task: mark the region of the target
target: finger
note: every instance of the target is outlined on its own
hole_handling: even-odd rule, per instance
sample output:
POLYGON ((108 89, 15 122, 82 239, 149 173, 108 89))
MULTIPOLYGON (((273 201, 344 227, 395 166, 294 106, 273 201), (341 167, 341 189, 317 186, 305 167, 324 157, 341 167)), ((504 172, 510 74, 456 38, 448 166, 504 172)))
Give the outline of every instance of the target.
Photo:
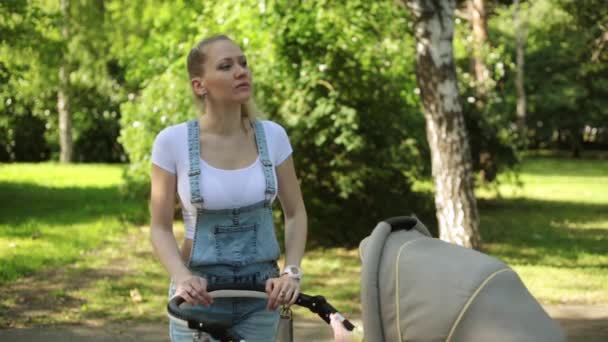
POLYGON ((293 294, 293 290, 291 288, 287 287, 286 286, 285 290, 281 291, 279 295, 280 300, 281 304, 285 304, 284 305, 289 303, 291 299, 293 294))
POLYGON ((299 288, 296 288, 293 292, 288 304, 290 306, 294 304, 297 300, 299 296, 300 292, 299 293, 299 288))
POLYGON ((272 310, 276 310, 279 304, 279 295, 282 289, 282 285, 279 281, 275 280, 273 282, 273 288, 270 295, 269 296, 269 308, 272 310))
POLYGON ((190 288, 185 291, 192 300, 191 304, 193 305, 197 305, 201 304, 197 291, 193 288, 190 288))
POLYGON ((199 288, 198 290, 193 290, 190 292, 189 293, 196 299, 199 304, 207 306, 210 305, 210 301, 209 300, 205 294, 202 289, 199 288))
POLYGON ((195 305, 196 304, 194 298, 188 294, 188 292, 182 289, 175 292, 177 294, 184 299, 187 303, 191 305, 195 305))
POLYGON ((270 278, 266 280, 266 281, 265 291, 269 296, 271 292, 273 287, 273 282, 272 278, 270 278))
POLYGON ((287 302, 287 298, 289 298, 290 291, 289 290, 289 286, 287 283, 281 282, 279 286, 277 286, 278 292, 276 296, 276 305, 275 310, 279 305, 286 304, 287 302))
POLYGON ((272 294, 274 287, 274 280, 273 278, 269 278, 268 280, 267 278, 266 284, 265 291, 268 297, 267 300, 267 305, 266 309, 269 310, 273 310, 271 309, 272 301, 272 294))
POLYGON ((197 295, 200 300, 202 304, 207 306, 212 304, 213 303, 213 299, 209 293, 207 291, 207 283, 206 279, 198 277, 196 283, 196 287, 197 295))
POLYGON ((203 301, 200 295, 201 288, 198 285, 196 281, 191 281, 186 284, 185 289, 188 294, 197 300, 197 302, 203 301))

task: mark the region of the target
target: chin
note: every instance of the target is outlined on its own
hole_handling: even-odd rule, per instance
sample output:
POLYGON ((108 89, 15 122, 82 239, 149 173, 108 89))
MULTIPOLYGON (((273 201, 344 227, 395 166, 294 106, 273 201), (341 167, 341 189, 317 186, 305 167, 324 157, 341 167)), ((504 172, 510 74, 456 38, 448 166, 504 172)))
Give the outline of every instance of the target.
POLYGON ((243 95, 235 97, 234 100, 234 102, 241 104, 244 104, 248 102, 251 97, 251 94, 244 95, 243 93, 243 95))

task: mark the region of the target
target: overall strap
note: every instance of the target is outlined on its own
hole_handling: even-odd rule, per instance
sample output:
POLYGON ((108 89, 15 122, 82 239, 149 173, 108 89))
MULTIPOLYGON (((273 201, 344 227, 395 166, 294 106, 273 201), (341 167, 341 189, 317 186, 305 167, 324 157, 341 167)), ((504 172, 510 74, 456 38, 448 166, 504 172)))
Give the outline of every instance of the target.
POLYGON ((200 176, 201 172, 200 167, 200 157, 199 126, 198 119, 194 119, 189 121, 188 122, 188 140, 189 162, 189 171, 188 173, 190 189, 190 200, 193 206, 200 208, 202 207, 203 199, 200 192, 200 176))
POLYGON ((266 184, 265 195, 265 204, 270 206, 272 199, 276 192, 275 179, 273 170, 274 166, 269 156, 269 155, 266 137, 263 125, 261 121, 255 119, 254 125, 256 142, 260 159, 263 166, 263 170, 266 184))

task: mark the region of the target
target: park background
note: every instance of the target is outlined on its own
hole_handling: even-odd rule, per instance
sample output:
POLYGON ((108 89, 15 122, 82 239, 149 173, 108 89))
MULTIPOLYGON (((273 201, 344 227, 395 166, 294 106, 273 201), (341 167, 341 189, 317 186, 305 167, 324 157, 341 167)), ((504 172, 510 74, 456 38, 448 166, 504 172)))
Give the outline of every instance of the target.
MULTIPOLYGON (((244 49, 253 72, 255 101, 265 117, 284 125, 289 135, 309 217, 309 246, 303 266, 306 273, 302 291, 323 294, 348 315, 360 316, 358 242, 370 232, 378 221, 391 216, 416 214, 437 236, 439 229, 435 207, 431 157, 416 72, 415 18, 405 1, 283 1, 279 0, 206 2, 186 1, 57 0, 41 1, 9 0, 0 2, 0 329, 10 329, 68 324, 96 325, 166 321, 164 310, 167 275, 152 254, 147 234, 150 155, 153 138, 161 129, 196 116, 185 68, 186 54, 199 39, 217 33, 227 33, 244 49)), ((608 10, 604 1, 544 0, 529 1, 457 0, 454 18, 453 59, 472 165, 482 250, 510 264, 542 304, 605 308, 608 301, 608 10)), ((176 209, 176 232, 182 234, 183 227, 176 209)), ((278 233, 281 237, 281 212, 276 208, 278 233)), ((600 322, 606 331, 607 313, 600 322)))

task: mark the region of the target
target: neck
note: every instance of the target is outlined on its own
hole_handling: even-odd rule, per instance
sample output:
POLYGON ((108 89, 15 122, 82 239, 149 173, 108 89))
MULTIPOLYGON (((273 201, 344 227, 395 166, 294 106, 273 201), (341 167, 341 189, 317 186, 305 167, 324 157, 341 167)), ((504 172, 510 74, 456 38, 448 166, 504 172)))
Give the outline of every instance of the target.
POLYGON ((244 129, 243 120, 241 114, 241 105, 239 104, 225 106, 211 105, 211 103, 207 103, 206 115, 200 117, 199 121, 201 130, 218 135, 230 135, 238 133, 239 129, 244 129))

